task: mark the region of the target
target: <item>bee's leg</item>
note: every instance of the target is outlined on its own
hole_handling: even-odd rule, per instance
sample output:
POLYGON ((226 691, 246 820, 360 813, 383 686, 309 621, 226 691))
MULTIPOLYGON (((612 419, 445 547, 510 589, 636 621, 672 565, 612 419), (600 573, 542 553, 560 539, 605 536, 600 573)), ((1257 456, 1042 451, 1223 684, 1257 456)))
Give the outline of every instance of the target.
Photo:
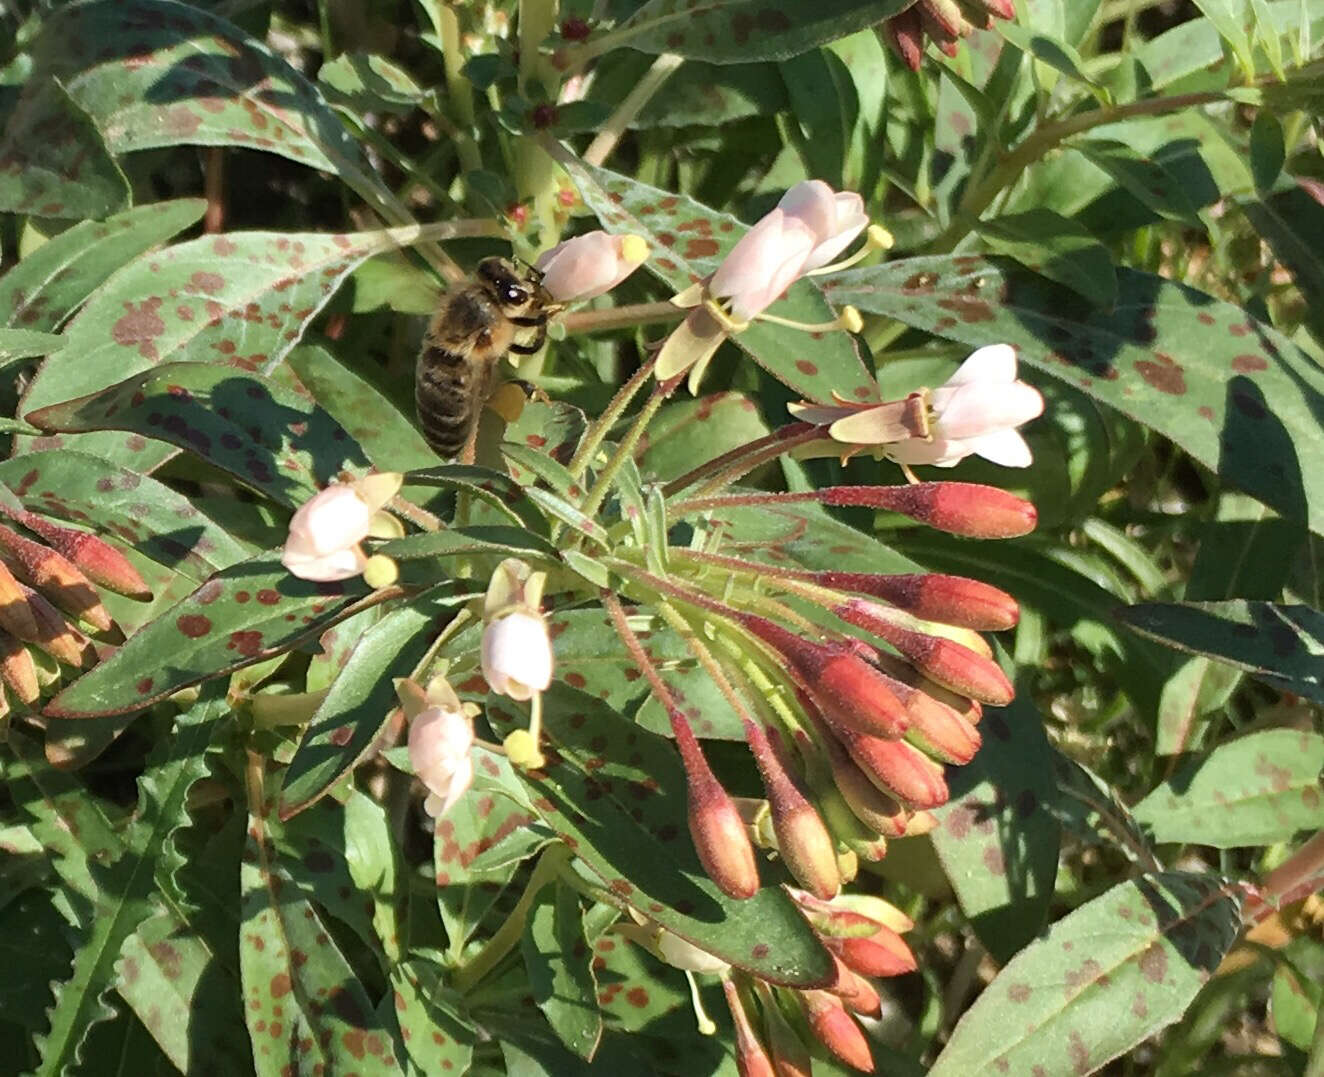
POLYGON ((508 350, 518 355, 530 355, 539 352, 546 342, 547 336, 546 321, 537 321, 530 319, 511 319, 517 324, 521 325, 525 322, 530 322, 529 328, 536 326, 536 333, 533 340, 526 344, 511 342, 508 350))

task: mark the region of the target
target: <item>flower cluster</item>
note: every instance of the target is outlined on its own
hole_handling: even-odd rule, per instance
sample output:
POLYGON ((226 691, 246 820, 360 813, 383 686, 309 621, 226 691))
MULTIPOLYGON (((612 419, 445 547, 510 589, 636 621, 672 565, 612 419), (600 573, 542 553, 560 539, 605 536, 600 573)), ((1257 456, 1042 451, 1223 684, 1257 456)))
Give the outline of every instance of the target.
POLYGON ((956 56, 957 42, 977 28, 992 28, 994 18, 1015 19, 1014 0, 917 0, 909 8, 882 23, 883 39, 898 57, 913 70, 918 71, 923 60, 925 36, 930 39, 948 56, 956 56))
POLYGON ((8 713, 11 699, 32 707, 41 696, 44 687, 60 679, 57 662, 80 669, 96 657, 93 642, 79 625, 99 635, 115 631, 114 623, 96 588, 144 601, 152 597, 149 587, 122 552, 92 533, 65 526, 28 509, 7 488, 0 485, 0 515, 14 525, 0 524, 0 693, 0 717, 8 713))

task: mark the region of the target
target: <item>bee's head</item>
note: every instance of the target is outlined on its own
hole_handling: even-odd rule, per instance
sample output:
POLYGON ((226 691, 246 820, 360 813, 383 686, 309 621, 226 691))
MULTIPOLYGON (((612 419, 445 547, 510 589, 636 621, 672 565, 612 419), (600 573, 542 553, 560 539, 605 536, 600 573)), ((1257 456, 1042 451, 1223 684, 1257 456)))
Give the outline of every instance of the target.
POLYGON ((489 257, 480 262, 476 271, 477 279, 485 285, 504 312, 510 315, 521 315, 534 306, 547 306, 549 299, 539 282, 540 274, 531 269, 522 270, 507 260, 499 257, 489 257))

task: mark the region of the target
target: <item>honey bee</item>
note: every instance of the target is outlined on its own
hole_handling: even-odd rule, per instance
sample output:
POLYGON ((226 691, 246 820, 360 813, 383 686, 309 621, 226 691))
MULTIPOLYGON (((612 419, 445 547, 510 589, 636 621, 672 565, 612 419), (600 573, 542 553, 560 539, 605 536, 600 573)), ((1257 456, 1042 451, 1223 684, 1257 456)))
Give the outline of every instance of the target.
POLYGON ((541 274, 531 267, 518 267, 504 258, 490 257, 480 262, 470 282, 447 293, 428 326, 416 367, 415 390, 417 413, 426 442, 440 455, 450 459, 464 453, 471 456, 479 416, 496 386, 498 362, 508 353, 535 354, 545 343, 548 320, 562 309, 541 284, 541 274))

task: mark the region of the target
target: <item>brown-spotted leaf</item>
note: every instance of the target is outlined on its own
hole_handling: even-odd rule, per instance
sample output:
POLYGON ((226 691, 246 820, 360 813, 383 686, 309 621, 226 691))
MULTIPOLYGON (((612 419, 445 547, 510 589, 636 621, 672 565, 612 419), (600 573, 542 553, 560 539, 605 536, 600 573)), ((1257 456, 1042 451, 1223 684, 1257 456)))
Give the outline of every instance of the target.
MULTIPOLYGON (((730 214, 718 212, 687 196, 670 193, 605 169, 594 168, 571 158, 564 162, 585 201, 609 232, 642 234, 653 251, 645 267, 678 292, 715 271, 724 256, 748 229, 730 214)), ((851 401, 871 402, 879 399, 877 386, 864 365, 849 335, 841 331, 810 333, 757 321, 730 340, 789 388, 811 400, 830 404, 835 394, 851 401)), ((785 297, 770 308, 769 313, 806 324, 822 324, 836 317, 816 285, 802 279, 789 288, 785 297)))
POLYGON ((117 430, 146 443, 150 439, 186 449, 289 507, 297 507, 347 467, 366 470, 367 460, 346 432, 317 404, 269 379, 225 364, 171 363, 136 374, 106 389, 29 412, 26 419, 43 430, 65 433, 117 430))
POLYGON ((1239 905, 1216 876, 1171 872, 1121 883, 1067 915, 1006 965, 962 1018, 930 1072, 930 1077, 966 1077, 971 1074, 1030 1074, 1051 1059, 1047 1074, 1089 1074, 1180 1018, 1236 938, 1240 925, 1239 905))
POLYGON ((1324 413, 1324 370, 1298 346, 1240 308, 1161 277, 1124 268, 1117 270, 1118 298, 1112 309, 1093 308, 1071 291, 1003 259, 974 256, 941 256, 910 259, 840 274, 826 287, 829 297, 975 347, 998 342, 1012 343, 1025 362, 1078 388, 1167 437, 1225 480, 1288 516, 1324 534, 1324 440, 1319 437, 1320 416, 1324 413))
POLYGON ((647 53, 672 53, 716 63, 739 63, 785 59, 879 22, 909 6, 912 0, 818 0, 814 3, 787 3, 770 0, 650 0, 612 35, 612 41, 647 53))
MULTIPOLYGON (((544 696, 545 768, 520 773, 537 813, 601 879, 605 887, 668 930, 719 957, 773 983, 801 986, 819 986, 831 977, 831 964, 819 941, 781 888, 767 886, 745 902, 726 897, 705 874, 687 832, 685 776, 672 743, 626 720, 594 697, 556 682, 544 696)), ((526 713, 504 697, 489 696, 487 716, 501 735, 528 724, 526 713)))
POLYGON ((98 218, 122 209, 129 203, 129 183, 107 148, 91 118, 55 79, 39 77, 29 80, 0 140, 0 211, 51 218, 98 218))
MULTIPOLYGON (((65 331, 66 347, 45 362, 23 398, 23 413, 100 390, 164 363, 183 361, 226 364, 266 374, 278 366, 343 280, 361 261, 410 237, 413 229, 354 234, 242 233, 202 237, 141 257, 114 275, 99 289, 65 331)), ((79 439, 19 438, 19 451, 76 445, 81 449, 145 472, 169 457, 170 451, 137 435, 97 434, 79 439)))
POLYGON ((361 579, 316 583, 295 578, 281 565, 279 553, 264 553, 217 573, 181 603, 140 630, 111 656, 60 693, 47 707, 48 715, 79 719, 139 711, 187 686, 268 658, 320 633, 329 624, 350 614, 371 591, 361 579))

